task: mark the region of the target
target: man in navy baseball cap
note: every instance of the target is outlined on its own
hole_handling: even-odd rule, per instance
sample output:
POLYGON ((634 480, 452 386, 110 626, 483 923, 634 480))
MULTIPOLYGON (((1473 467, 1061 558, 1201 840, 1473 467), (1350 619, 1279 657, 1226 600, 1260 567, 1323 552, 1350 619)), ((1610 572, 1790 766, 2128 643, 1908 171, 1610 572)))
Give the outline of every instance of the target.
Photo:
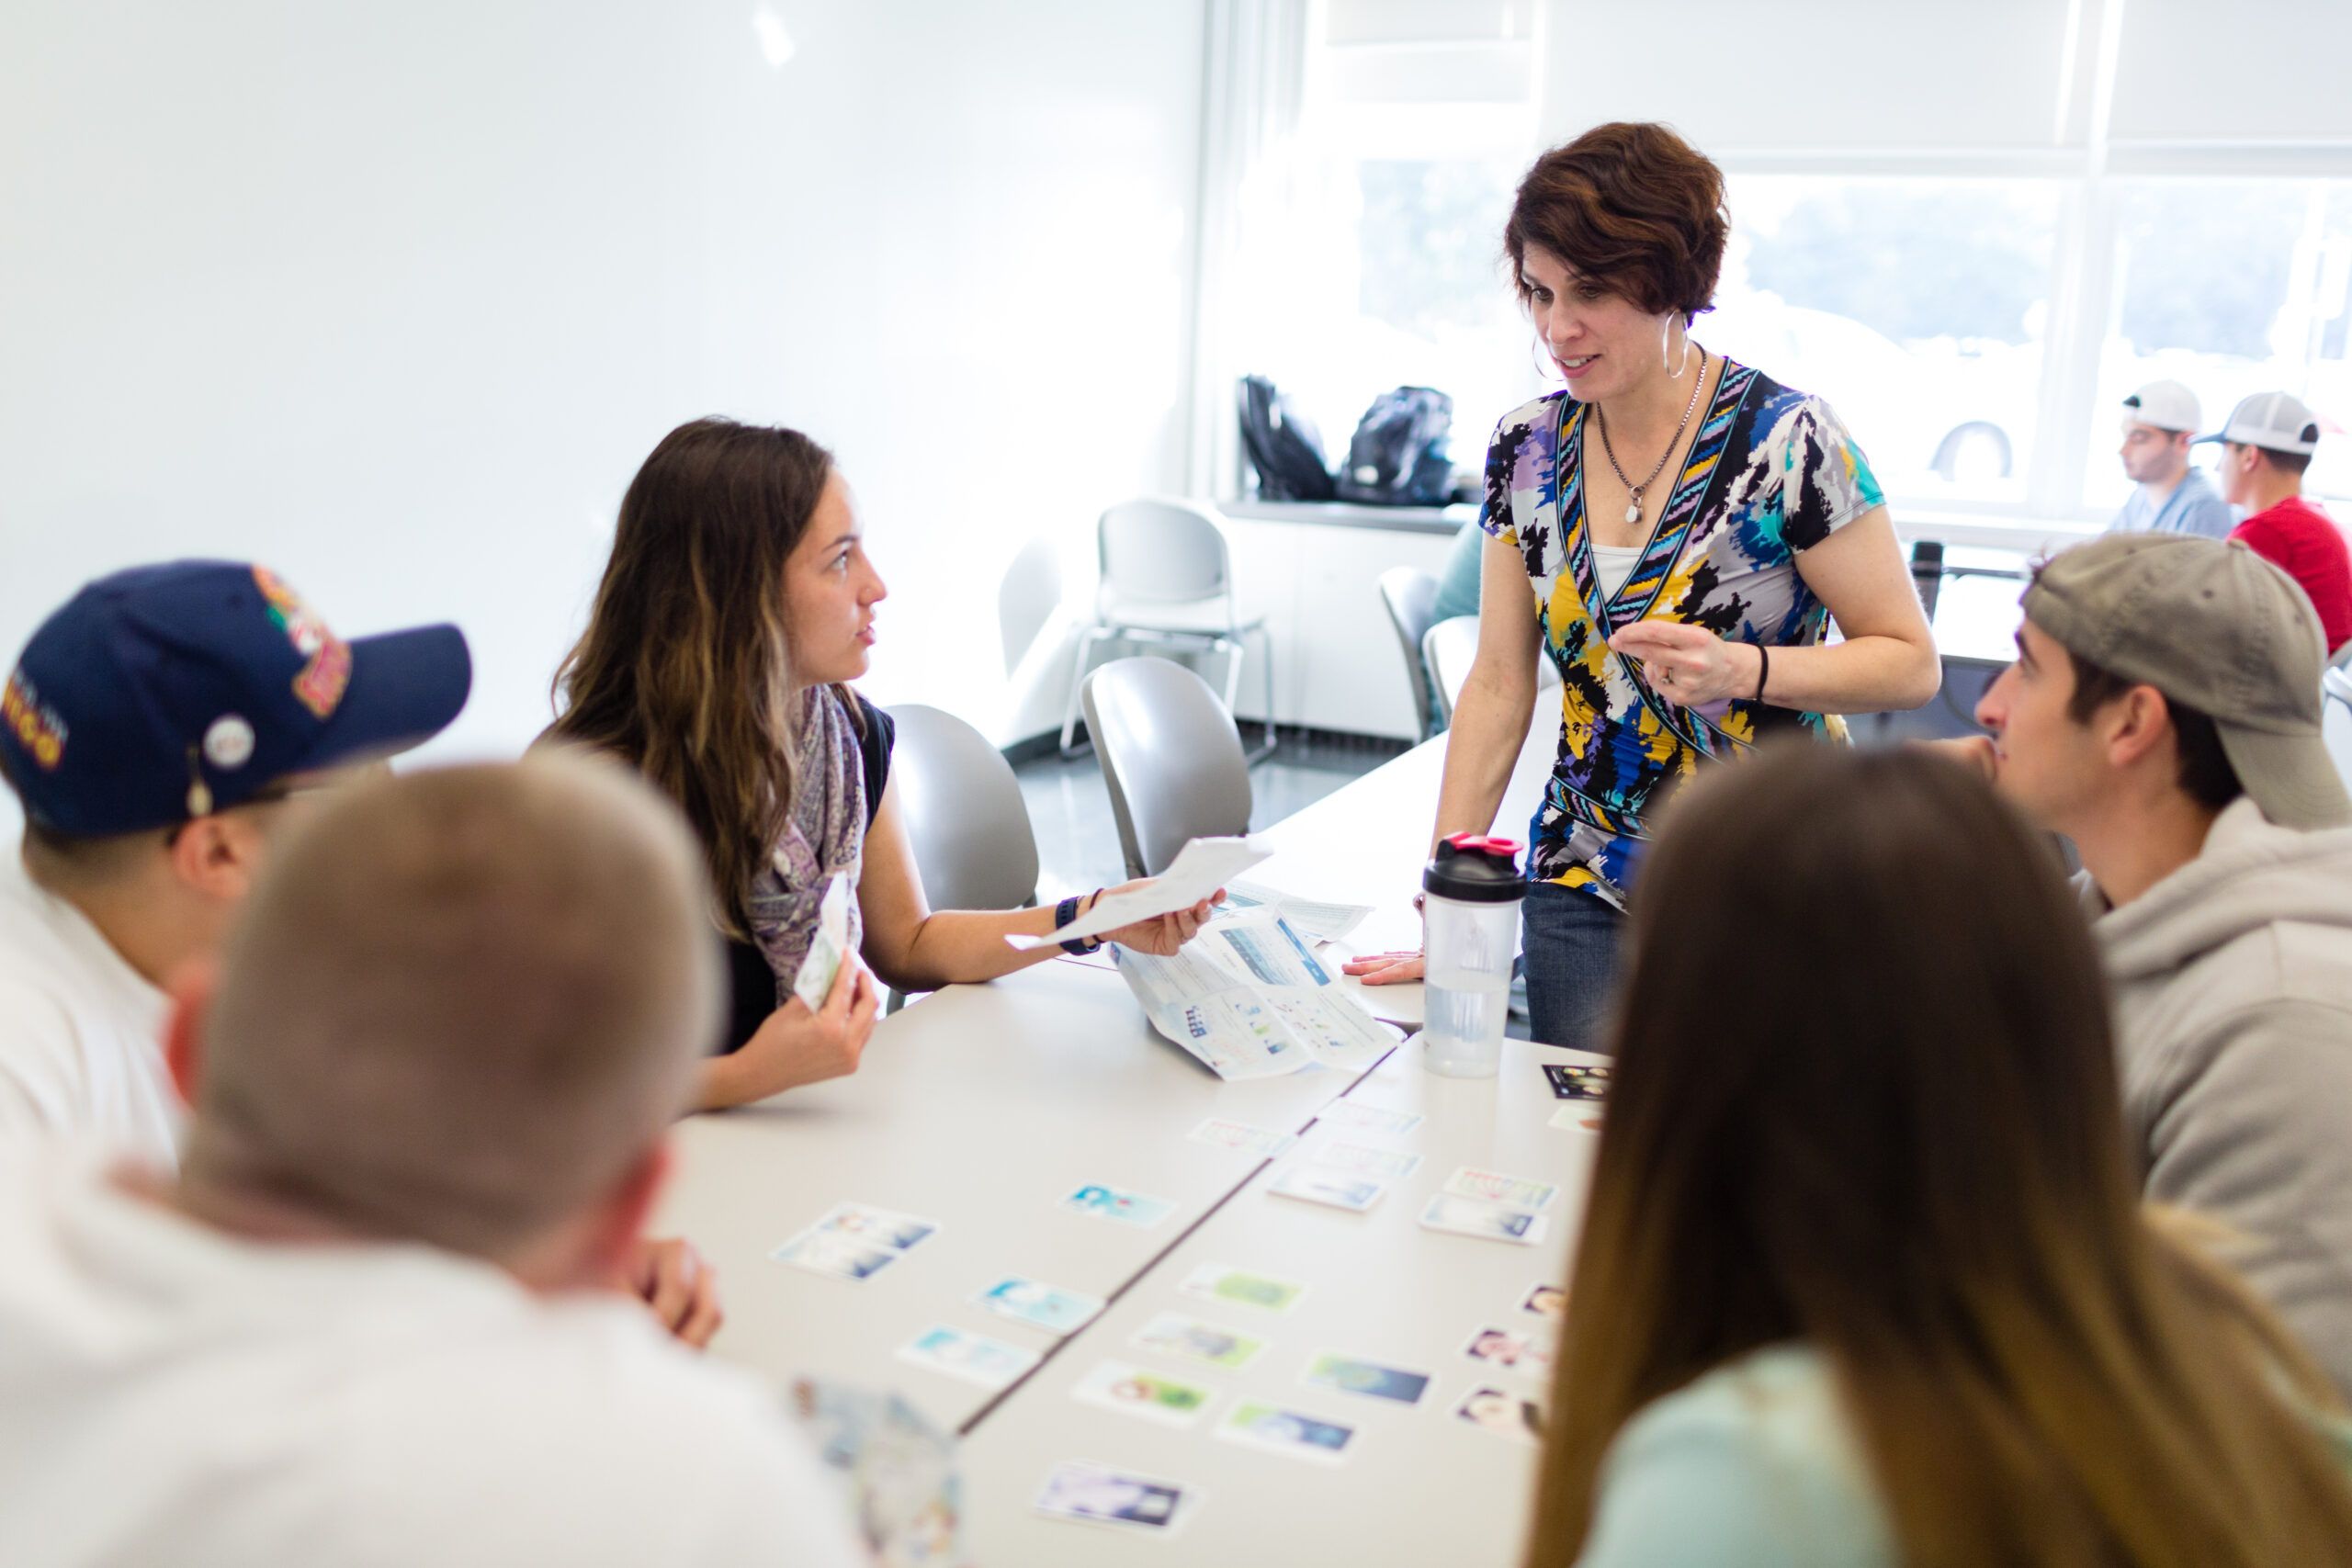
POLYGON ((0 688, 0 768, 27 817, 21 863, 0 865, 0 1140, 30 1130, 90 1136, 164 1163, 175 1156, 180 1110, 159 1047, 168 983, 185 965, 210 959, 229 914, 243 898, 292 796, 331 783, 336 773, 413 746, 444 729, 465 705, 471 679, 468 645, 456 626, 435 626, 345 640, 266 568, 235 562, 184 561, 129 570, 89 583, 39 627, 0 688))

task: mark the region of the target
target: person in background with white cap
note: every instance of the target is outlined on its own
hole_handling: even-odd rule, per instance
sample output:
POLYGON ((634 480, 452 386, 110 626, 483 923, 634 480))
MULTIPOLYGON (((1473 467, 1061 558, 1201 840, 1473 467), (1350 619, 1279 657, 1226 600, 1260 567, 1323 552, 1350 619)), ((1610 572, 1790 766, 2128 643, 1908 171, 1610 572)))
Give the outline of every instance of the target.
POLYGON ((2114 993, 2126 1120, 2151 1201, 2206 1213, 2239 1238, 2232 1261, 2296 1333, 2339 1386, 2352 1393, 2352 802, 2321 737, 2322 633, 2308 601, 2284 571, 2243 545, 2165 534, 2115 534, 2068 550, 2043 566, 2024 595, 2018 660, 1988 690, 1975 715, 1992 737, 1951 743, 2042 826, 2073 840, 2085 868, 2080 888, 2114 993))
POLYGON ((2158 380, 2143 387, 2123 400, 2122 441, 2119 453, 2124 471, 2137 487, 2109 528, 2109 532, 2172 532, 2223 539, 2237 522, 2229 505, 2189 461, 2189 447, 2202 423, 2199 405, 2192 390, 2177 380, 2158 380))
POLYGON ((2324 511, 2301 497, 2302 478, 2322 434, 2317 417, 2308 406, 2284 391, 2250 396, 2237 405, 2222 431, 2198 438, 2199 444, 2222 443, 2224 457, 2221 471, 2226 498, 2249 514, 2230 536, 2278 565, 2299 583, 2317 611, 2331 653, 2352 642, 2352 558, 2341 530, 2324 511))
MULTIPOLYGON (((317 795, 347 784, 372 763, 440 733, 464 707, 472 681, 469 649, 459 629, 446 624, 344 640, 273 571, 250 563, 189 560, 125 570, 88 584, 39 626, 0 690, 0 773, 20 799, 26 820, 20 859, 0 855, 0 1146, 38 1137, 94 1141, 156 1169, 176 1164, 182 1111, 161 1047, 171 985, 214 962, 224 931, 284 831, 317 795)), ((644 1297, 663 1324, 690 1344, 706 1344, 722 1320, 714 1271, 686 1242, 648 1241, 615 1283, 644 1297)))

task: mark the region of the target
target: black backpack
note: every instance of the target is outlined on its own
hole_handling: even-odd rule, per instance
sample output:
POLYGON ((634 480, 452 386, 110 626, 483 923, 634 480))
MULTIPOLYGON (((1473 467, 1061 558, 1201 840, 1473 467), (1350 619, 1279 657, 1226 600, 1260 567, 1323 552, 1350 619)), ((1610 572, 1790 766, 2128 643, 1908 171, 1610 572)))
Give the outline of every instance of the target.
POLYGON ((1317 431, 1266 378, 1253 375, 1241 378, 1238 388, 1240 430, 1247 452, 1259 475, 1259 496, 1267 501, 1328 502, 1334 498, 1334 483, 1317 431))
POLYGON ((1339 499, 1360 503, 1380 505, 1439 506, 1450 500, 1452 468, 1450 450, 1452 400, 1447 394, 1429 388, 1400 387, 1378 395, 1359 423, 1336 486, 1339 499))

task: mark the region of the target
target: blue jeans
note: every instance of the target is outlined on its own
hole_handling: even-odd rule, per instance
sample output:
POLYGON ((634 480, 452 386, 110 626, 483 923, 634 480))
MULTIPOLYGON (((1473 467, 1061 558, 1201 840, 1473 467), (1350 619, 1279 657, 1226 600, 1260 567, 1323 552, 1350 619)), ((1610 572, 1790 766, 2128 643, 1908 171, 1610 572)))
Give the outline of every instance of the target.
POLYGON ((1569 889, 1547 882, 1530 885, 1522 907, 1523 954, 1532 1038, 1538 1043, 1597 1051, 1609 1049, 1606 1015, 1615 998, 1624 915, 1590 892, 1569 889))

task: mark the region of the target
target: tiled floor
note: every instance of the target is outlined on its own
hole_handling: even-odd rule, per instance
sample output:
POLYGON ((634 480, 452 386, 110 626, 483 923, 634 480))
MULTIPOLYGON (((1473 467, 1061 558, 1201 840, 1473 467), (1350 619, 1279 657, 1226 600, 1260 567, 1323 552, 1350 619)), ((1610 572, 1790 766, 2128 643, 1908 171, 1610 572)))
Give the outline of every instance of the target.
MULTIPOLYGON (((1114 885, 1125 879, 1116 829, 1099 767, 1091 750, 1066 763, 1051 755, 1017 765, 1016 772, 1036 837, 1041 864, 1039 897, 1047 902, 1071 892, 1114 885)), ((1403 751, 1403 743, 1284 733, 1274 754, 1252 768, 1252 830, 1272 825, 1403 751)))

